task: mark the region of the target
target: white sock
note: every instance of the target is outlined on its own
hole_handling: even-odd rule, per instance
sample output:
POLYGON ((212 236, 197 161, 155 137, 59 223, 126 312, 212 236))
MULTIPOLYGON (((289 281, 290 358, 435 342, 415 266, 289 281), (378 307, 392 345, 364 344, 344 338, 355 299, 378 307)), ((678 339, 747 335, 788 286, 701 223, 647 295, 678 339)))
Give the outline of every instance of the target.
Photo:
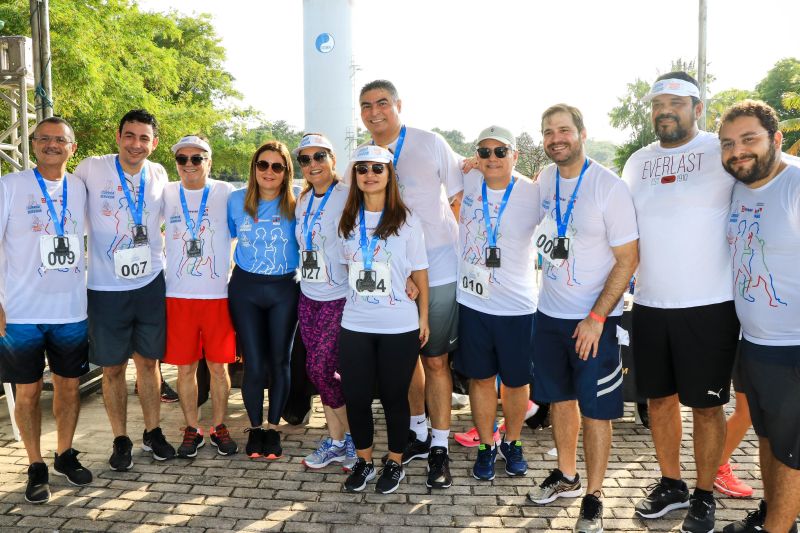
POLYGON ((340 448, 344 446, 345 442, 344 440, 336 440, 332 438, 331 441, 333 446, 336 447, 340 448))
POLYGON ((448 444, 448 440, 450 432, 450 429, 443 430, 433 428, 431 429, 432 437, 431 447, 435 446, 444 447, 445 449, 449 449, 448 444))
POLYGON ((410 430, 415 432, 417 439, 423 442, 427 440, 428 434, 428 430, 426 422, 426 417, 424 413, 420 415, 410 415, 410 430))

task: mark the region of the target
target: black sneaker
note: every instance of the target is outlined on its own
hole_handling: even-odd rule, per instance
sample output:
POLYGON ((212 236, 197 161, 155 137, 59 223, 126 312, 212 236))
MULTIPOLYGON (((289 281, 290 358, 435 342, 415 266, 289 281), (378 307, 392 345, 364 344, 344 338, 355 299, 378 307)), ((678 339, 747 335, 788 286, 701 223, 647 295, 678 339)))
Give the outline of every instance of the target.
POLYGON ((131 469, 133 465, 132 452, 133 443, 126 434, 115 438, 113 442, 113 449, 112 454, 109 460, 109 464, 112 470, 119 471, 126 471, 131 469))
POLYGON ((573 530, 574 533, 603 533, 603 505, 599 498, 594 494, 588 494, 583 497, 577 522, 573 530))
POLYGON ((262 427, 252 427, 245 429, 245 432, 249 434, 246 449, 246 453, 251 459, 255 459, 259 457, 263 456, 264 443, 264 439, 266 432, 262 427))
POLYGON ((405 475, 403 466, 392 460, 388 460, 381 471, 380 476, 376 484, 375 491, 378 493, 389 494, 395 491, 399 486, 400 481, 404 479, 405 475))
POLYGON ((359 492, 364 490, 368 482, 374 479, 376 474, 374 466, 372 462, 367 462, 362 458, 358 458, 350 474, 344 482, 344 488, 350 492, 359 492))
POLYGON ((175 457, 175 448, 167 442, 160 427, 157 427, 150 431, 144 431, 143 436, 142 449, 148 452, 152 452, 153 458, 159 461, 164 461, 175 457))
POLYGON ((427 488, 435 488, 439 489, 448 488, 452 485, 452 479, 449 468, 449 458, 447 449, 445 447, 435 446, 430 449, 428 460, 428 474, 426 484, 427 488))
MULTIPOLYGON (((415 459, 424 459, 429 457, 430 447, 432 441, 432 437, 429 433, 426 441, 421 441, 417 439, 416 434, 413 430, 409 430, 408 440, 402 454, 402 464, 405 465, 415 459)), ((384 466, 387 464, 388 458, 388 453, 382 457, 381 461, 384 466)))
MULTIPOLYGON (((763 526, 766 519, 767 511, 767 502, 762 499, 757 510, 749 512, 744 519, 729 524, 722 529, 723 533, 755 533, 760 531, 764 531, 763 526)), ((798 533, 797 525, 798 524, 794 523, 788 533, 798 533)))
POLYGON ((41 462, 37 462, 29 465, 28 472, 28 480, 25 493, 25 500, 30 503, 35 504, 42 504, 47 502, 50 498, 49 479, 48 469, 45 463, 41 462))
POLYGON ((644 518, 658 518, 664 515, 671 510, 685 508, 689 508, 689 493, 685 483, 681 482, 681 487, 677 488, 672 488, 666 485, 662 480, 648 487, 649 492, 648 496, 638 502, 635 506, 635 513, 644 518))
POLYGON ((83 467, 77 458, 77 456, 80 452, 72 448, 70 448, 60 455, 55 453, 54 468, 55 473, 65 476, 72 485, 79 486, 85 486, 92 482, 93 477, 91 471, 83 467))
POLYGON ((680 530, 683 533, 714 533, 715 527, 715 501, 713 497, 705 497, 691 496, 689 510, 683 523, 680 530))
POLYGON ((264 437, 262 453, 266 459, 279 459, 282 455, 282 449, 280 439, 280 434, 275 429, 267 429, 265 432, 264 437))
POLYGON ((167 382, 162 380, 161 385, 160 395, 160 399, 162 403, 174 403, 179 401, 179 395, 171 388, 167 382))
POLYGON ((204 441, 202 433, 201 434, 197 428, 187 426, 184 431, 183 440, 177 451, 177 456, 185 458, 192 458, 197 456, 198 449, 204 447, 204 441))
POLYGON ((236 454, 238 451, 238 445, 231 437, 228 429, 225 424, 221 424, 211 428, 210 436, 210 440, 213 446, 215 446, 219 455, 227 456, 236 454))

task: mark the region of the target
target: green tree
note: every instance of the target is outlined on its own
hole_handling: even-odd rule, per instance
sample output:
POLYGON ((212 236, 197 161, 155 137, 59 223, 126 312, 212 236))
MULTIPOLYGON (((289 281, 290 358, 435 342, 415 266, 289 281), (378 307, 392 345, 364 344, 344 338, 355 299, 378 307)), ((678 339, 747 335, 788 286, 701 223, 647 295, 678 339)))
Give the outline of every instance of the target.
POLYGON ((541 142, 536 142, 530 134, 523 132, 516 138, 517 148, 519 155, 515 170, 534 179, 538 174, 550 161, 545 152, 541 142))
POLYGON ((757 97, 756 92, 739 89, 728 89, 717 93, 707 102, 706 115, 707 123, 706 121, 708 131, 718 131, 721 118, 726 109, 736 103, 749 98, 753 98, 757 97))
POLYGON ((619 105, 612 109, 609 113, 612 127, 630 131, 629 140, 617 148, 613 162, 613 166, 620 171, 629 157, 637 150, 651 143, 656 139, 650 115, 650 106, 642 100, 648 93, 650 89, 650 83, 638 78, 632 83, 628 83, 625 95, 618 99, 619 105))
POLYGON ((476 143, 472 142, 466 141, 463 134, 457 130, 444 130, 434 127, 432 131, 441 135, 442 135, 455 152, 465 157, 470 157, 474 155, 476 143))
POLYGON ((610 168, 614 167, 614 158, 616 154, 616 145, 608 141, 597 140, 592 138, 588 138, 585 143, 585 151, 587 156, 590 157, 602 165, 610 168))
POLYGON ((800 106, 792 95, 800 92, 800 60, 796 58, 788 58, 779 60, 756 87, 757 96, 775 109, 782 122, 782 128, 785 134, 784 139, 784 147, 791 147, 800 141, 800 130, 793 128, 792 124, 797 124, 796 119, 800 119, 800 106))

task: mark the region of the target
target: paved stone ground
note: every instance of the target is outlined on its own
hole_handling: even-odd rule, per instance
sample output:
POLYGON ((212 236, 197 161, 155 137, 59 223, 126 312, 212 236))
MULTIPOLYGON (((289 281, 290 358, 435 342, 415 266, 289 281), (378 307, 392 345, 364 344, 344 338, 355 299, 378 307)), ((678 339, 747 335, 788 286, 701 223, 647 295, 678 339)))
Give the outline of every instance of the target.
MULTIPOLYGON (((526 496, 534 480, 541 481, 556 464, 555 458, 547 453, 553 446, 551 431, 524 429, 525 455, 531 467, 527 478, 508 478, 499 463, 497 479, 490 483, 475 481, 469 473, 476 451, 451 444, 453 488, 430 494, 424 485, 425 463, 419 460, 411 463, 400 489, 392 495, 342 493, 340 487, 345 475, 333 465, 321 471, 306 471, 300 461, 324 435, 324 419, 319 402, 307 428, 287 428, 283 435, 284 457, 276 462, 252 461, 241 453, 229 458, 218 456, 208 443, 194 460, 155 461, 138 448, 143 427, 138 401, 132 393, 133 376, 129 371, 129 431, 134 441, 134 470, 115 473, 108 468, 112 437, 99 392, 85 396, 74 447, 82 452, 81 461, 96 474, 92 485, 81 489, 67 484, 64 478, 51 474, 52 499, 46 505, 29 505, 23 499, 28 459, 21 444, 14 442, 7 413, 0 407, 0 532, 33 531, 101 531, 138 532, 172 531, 205 533, 229 531, 334 532, 419 532, 570 531, 579 511, 580 500, 558 500, 546 507, 526 504, 526 496)), ((604 493, 606 531, 679 531, 683 511, 674 512, 659 520, 645 522, 634 517, 633 505, 657 477, 657 465, 649 432, 634 423, 632 406, 628 406, 625 417, 615 424, 613 448, 604 493)), ((734 456, 738 475, 753 485, 760 496, 762 486, 757 468, 756 440, 751 431, 734 456)), ((737 500, 721 497, 717 508, 718 528, 758 505, 756 500, 737 500)), ((246 441, 246 419, 239 389, 235 389, 230 402, 230 427, 242 450, 246 441)), ((162 405, 162 426, 168 439, 178 447, 183 421, 179 404, 162 405)), ((43 439, 49 466, 55 444, 55 428, 46 394, 43 439)), ((689 433, 685 431, 682 456, 685 478, 692 487, 695 474, 689 433)), ((463 431, 471 425, 468 409, 454 412, 453 431, 463 431)), ((386 449, 385 426, 378 424, 377 457, 386 449)), ((209 426, 210 405, 204 409, 204 426, 209 426)), ((166 378, 174 383, 174 372, 165 369, 166 378)), ((690 428, 684 411, 685 430, 690 428)))

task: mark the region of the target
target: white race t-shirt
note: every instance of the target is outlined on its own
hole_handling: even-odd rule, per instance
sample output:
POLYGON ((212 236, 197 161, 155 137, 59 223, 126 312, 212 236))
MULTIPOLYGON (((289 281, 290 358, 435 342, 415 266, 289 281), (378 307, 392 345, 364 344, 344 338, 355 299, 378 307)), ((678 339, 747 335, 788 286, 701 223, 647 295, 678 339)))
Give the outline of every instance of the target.
MULTIPOLYGON (((567 235, 570 239, 569 260, 551 260, 545 255, 542 277, 543 282, 538 305, 540 311, 552 317, 568 319, 582 319, 586 317, 598 298, 615 263, 612 247, 623 245, 638 238, 635 212, 630 194, 624 182, 611 171, 594 161, 590 162, 578 191, 567 229, 567 235)), ((540 190, 541 199, 539 217, 549 217, 552 221, 551 226, 556 228, 556 165, 551 164, 542 171, 537 180, 540 190)), ((561 214, 565 216, 569 200, 578 183, 578 177, 560 180, 561 214)), ((610 316, 621 316, 623 302, 621 297, 610 316)))
MULTIPOLYGON (((540 202, 539 187, 528 178, 517 177, 502 217, 496 244, 501 254, 501 268, 485 268, 485 250, 488 246, 487 233, 483 215, 482 200, 483 175, 477 170, 472 170, 464 176, 464 190, 459 223, 459 244, 460 248, 459 277, 457 284, 457 301, 474 310, 496 316, 515 316, 535 313, 537 308, 536 261, 536 250, 533 239, 540 202), (480 297, 466 291, 464 287, 469 287, 489 298, 480 297)), ((487 187, 487 192, 492 228, 496 227, 496 219, 505 189, 495 190, 487 187)))
MULTIPOLYGON (((201 257, 187 257, 187 243, 193 238, 185 220, 180 198, 180 182, 169 182, 164 189, 165 239, 166 259, 166 296, 178 298, 201 299, 221 299, 227 297, 227 283, 231 260, 231 238, 227 223, 227 206, 228 196, 236 189, 229 183, 208 178, 206 183, 210 186, 205 211, 195 236, 202 241, 201 257)), ((184 190, 191 223, 195 225, 204 190, 184 190)))
POLYGON ((634 298, 637 304, 659 308, 682 308, 708 305, 733 300, 729 281, 730 251, 725 238, 732 190, 735 180, 722 168, 719 141, 716 135, 702 131, 688 143, 676 148, 662 148, 657 141, 635 152, 628 160, 623 171, 623 178, 631 192, 636 210, 640 240, 639 245, 640 261, 634 298))
MULTIPOLYGON (((146 226, 151 252, 151 275, 133 279, 123 279, 116 277, 114 269, 114 251, 133 248, 132 230, 135 224, 115 165, 116 154, 85 158, 75 170, 75 175, 82 179, 86 186, 89 242, 88 289, 103 291, 120 291, 140 288, 151 282, 163 269, 163 240, 161 236, 161 223, 163 219, 163 190, 169 179, 165 170, 160 164, 146 161, 143 169, 147 171, 142 223, 146 226)), ((134 176, 125 174, 128 187, 134 201, 138 202, 141 172, 134 176)))
MULTIPOLYGON (((429 265, 429 286, 435 287, 456 281, 458 225, 448 200, 463 190, 463 185, 460 159, 440 134, 406 126, 406 134, 396 168, 399 186, 403 200, 422 222, 429 265)), ((397 139, 387 146, 393 153, 396 149, 397 143, 397 139)))
MULTIPOLYGON (((405 222, 399 230, 399 235, 392 235, 386 240, 378 240, 373 256, 373 268, 377 268, 374 263, 388 263, 391 274, 391 292, 386 296, 359 296, 348 282, 348 294, 341 323, 342 327, 352 331, 374 333, 405 333, 419 328, 419 317, 416 302, 408 298, 405 291, 406 281, 412 272, 428 268, 422 224, 414 214, 408 214, 405 222)), ((353 234, 342 240, 342 261, 350 268, 354 268, 354 262, 362 262, 358 216, 353 234)), ((380 219, 380 213, 366 211, 367 240, 371 239, 373 231, 380 219)))
POLYGON ((800 275, 797 268, 800 263, 800 161, 783 158, 788 166, 767 184, 757 189, 751 189, 739 182, 734 189, 728 231, 728 238, 733 256, 733 285, 736 310, 742 326, 744 337, 751 342, 763 345, 800 345, 800 275))
MULTIPOLYGON (((63 233, 77 236, 78 249, 72 250, 78 256, 76 266, 59 270, 45 269, 41 259, 40 236, 56 235, 52 217, 32 169, 4 176, 0 180, 0 245, 3 264, 0 269, 4 274, 0 281, 4 287, 0 292, 5 294, 4 307, 7 322, 19 324, 58 324, 78 322, 87 318, 86 275, 84 260, 84 231, 86 192, 81 180, 67 173, 67 210, 63 233)), ((63 179, 55 182, 44 179, 58 217, 62 210, 63 179)))
POLYGON ((313 189, 298 198, 295 211, 296 225, 296 238, 301 250, 301 260, 300 264, 301 274, 300 289, 305 296, 316 301, 330 301, 346 297, 348 293, 348 273, 346 268, 341 262, 341 240, 338 234, 338 223, 348 195, 349 188, 341 182, 336 184, 321 212, 311 228, 312 234, 312 249, 321 253, 320 270, 307 272, 309 278, 320 281, 309 281, 303 277, 302 252, 307 248, 305 235, 303 234, 308 206, 313 196, 312 210, 308 215, 308 223, 310 227, 314 216, 320 207, 323 197, 314 197, 313 189))

